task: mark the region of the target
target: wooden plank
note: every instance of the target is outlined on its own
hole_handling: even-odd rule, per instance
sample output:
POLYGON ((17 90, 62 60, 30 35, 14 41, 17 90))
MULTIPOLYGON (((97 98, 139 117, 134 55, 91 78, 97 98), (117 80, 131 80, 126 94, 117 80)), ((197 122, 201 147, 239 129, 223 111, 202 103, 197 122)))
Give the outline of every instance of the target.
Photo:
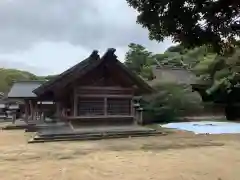
POLYGON ((79 95, 86 94, 97 94, 101 95, 99 94, 104 95, 125 95, 123 94, 129 95, 133 95, 132 91, 126 90, 128 91, 124 90, 126 91, 120 90, 104 90, 100 89, 96 90, 92 90, 88 89, 90 90, 78 90, 76 94, 81 94, 79 95))
POLYGON ((113 94, 111 95, 124 94, 132 95, 134 94, 134 90, 130 88, 108 88, 107 86, 107 88, 103 86, 104 87, 100 87, 94 88, 96 87, 90 88, 75 88, 75 93, 78 94, 107 94, 105 95, 110 94, 108 95, 113 94))

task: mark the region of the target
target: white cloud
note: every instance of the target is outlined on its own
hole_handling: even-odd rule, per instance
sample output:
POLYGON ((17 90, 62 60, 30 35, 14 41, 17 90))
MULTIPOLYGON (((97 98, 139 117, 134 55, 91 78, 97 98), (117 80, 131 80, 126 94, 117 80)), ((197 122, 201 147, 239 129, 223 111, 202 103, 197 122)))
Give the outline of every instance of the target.
POLYGON ((141 44, 145 46, 150 50, 156 52, 161 52, 172 44, 169 40, 164 43, 159 44, 153 41, 149 41, 146 30, 136 23, 136 13, 133 9, 129 8, 125 0, 91 0, 87 1, 79 0, 69 0, 65 1, 57 0, 1 0, 0 5, 0 59, 8 59, 8 61, 16 61, 43 69, 42 74, 59 72, 81 60, 88 55, 94 48, 103 51, 110 47, 116 48, 120 59, 124 59, 124 54, 127 49, 127 45, 132 42, 141 44))

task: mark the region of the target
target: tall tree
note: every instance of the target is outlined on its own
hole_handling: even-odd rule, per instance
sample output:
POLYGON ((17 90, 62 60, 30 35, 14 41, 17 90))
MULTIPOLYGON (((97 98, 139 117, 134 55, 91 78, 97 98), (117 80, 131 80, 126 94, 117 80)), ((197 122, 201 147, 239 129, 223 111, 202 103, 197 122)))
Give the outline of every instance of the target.
POLYGON ((182 46, 178 45, 176 46, 172 46, 167 49, 164 53, 165 54, 158 54, 154 55, 155 59, 157 60, 159 64, 164 65, 169 65, 173 67, 175 67, 187 69, 192 69, 195 65, 199 63, 207 53, 207 48, 204 46, 195 48, 190 50, 188 49, 184 49, 182 46))
POLYGON ((191 47, 189 48, 205 45, 211 46, 216 53, 225 52, 225 50, 231 49, 231 45, 236 39, 236 37, 240 35, 240 31, 236 31, 236 24, 233 30, 230 25, 240 19, 240 0, 127 0, 128 4, 139 12, 137 19, 137 22, 149 30, 149 37, 158 41, 163 41, 165 37, 171 37, 175 42, 179 42, 186 47, 191 47))
POLYGON ((143 67, 148 65, 152 65, 154 62, 154 60, 151 52, 150 52, 144 47, 141 45, 132 43, 128 45, 129 49, 127 53, 126 52, 125 60, 125 64, 133 71, 138 74, 141 72, 143 67))
POLYGON ((229 93, 237 87, 238 89, 240 86, 240 48, 236 48, 234 53, 230 56, 224 57, 216 57, 215 62, 211 67, 211 70, 213 75, 214 81, 211 88, 208 91, 209 94, 216 92, 216 91, 221 89, 221 91, 229 93))

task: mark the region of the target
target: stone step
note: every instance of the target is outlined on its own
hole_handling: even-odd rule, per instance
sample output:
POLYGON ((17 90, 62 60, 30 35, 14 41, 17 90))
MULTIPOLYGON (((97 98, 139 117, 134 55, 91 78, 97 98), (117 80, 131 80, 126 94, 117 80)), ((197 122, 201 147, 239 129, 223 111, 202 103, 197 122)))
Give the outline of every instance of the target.
POLYGON ((68 136, 56 137, 52 138, 48 137, 49 138, 43 137, 34 137, 31 141, 30 139, 29 143, 38 143, 47 142, 64 141, 75 141, 92 140, 109 139, 118 138, 122 138, 139 137, 155 136, 158 135, 165 135, 165 133, 157 132, 148 133, 144 132, 146 133, 140 133, 132 134, 128 133, 124 134, 110 134, 106 135, 100 134, 88 135, 68 136))

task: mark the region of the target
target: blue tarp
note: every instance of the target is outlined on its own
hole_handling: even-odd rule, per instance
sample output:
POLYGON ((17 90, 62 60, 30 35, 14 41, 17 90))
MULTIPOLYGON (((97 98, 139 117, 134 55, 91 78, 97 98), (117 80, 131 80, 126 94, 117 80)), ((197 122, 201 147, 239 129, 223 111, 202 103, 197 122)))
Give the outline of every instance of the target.
POLYGON ((160 126, 167 128, 172 128, 182 130, 191 131, 195 133, 196 134, 205 134, 207 133, 212 134, 216 134, 235 133, 240 133, 240 123, 228 122, 223 122, 205 121, 200 121, 198 122, 188 122, 174 123, 170 123, 160 126))

